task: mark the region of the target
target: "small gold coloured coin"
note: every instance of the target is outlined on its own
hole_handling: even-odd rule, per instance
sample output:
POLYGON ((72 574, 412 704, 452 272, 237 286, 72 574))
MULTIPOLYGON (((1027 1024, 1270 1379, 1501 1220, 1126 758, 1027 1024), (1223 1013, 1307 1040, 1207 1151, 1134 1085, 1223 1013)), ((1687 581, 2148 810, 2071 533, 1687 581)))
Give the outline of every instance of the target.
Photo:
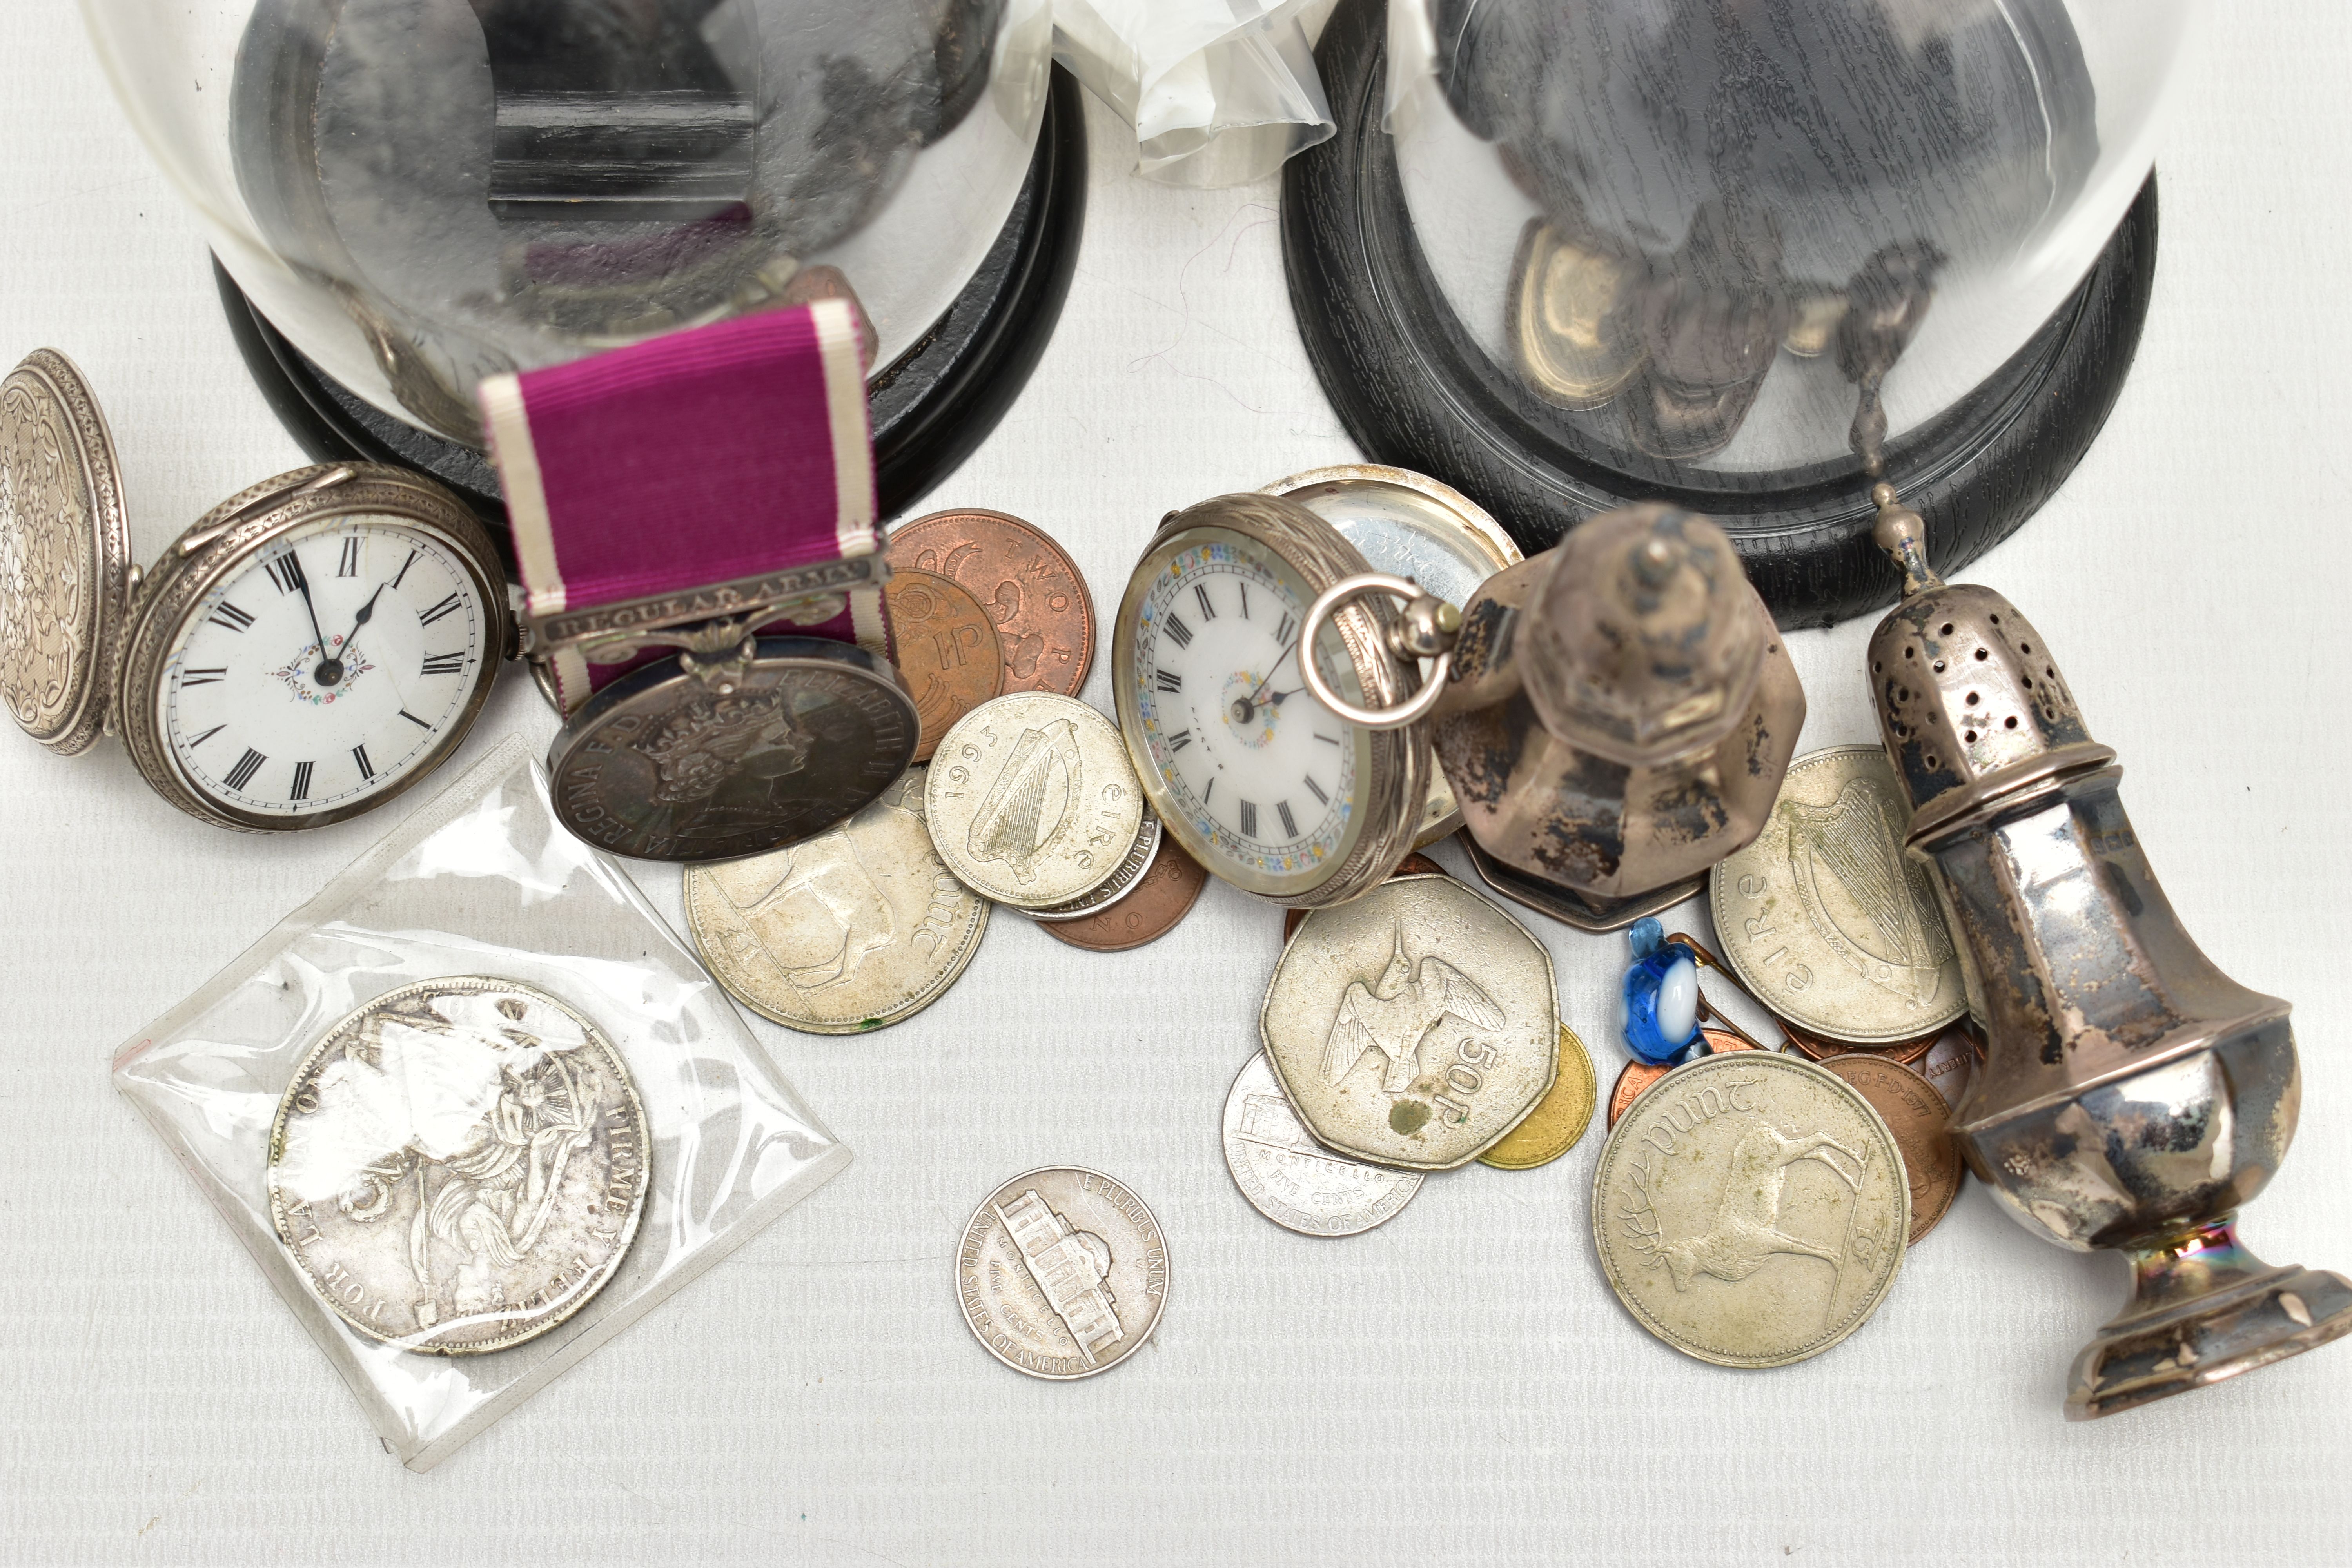
POLYGON ((1144 823, 1144 801, 1124 743, 1110 722, 1088 705, 1056 693, 1014 692, 983 704, 961 719, 942 740, 925 784, 926 814, 939 854, 958 878, 983 897, 1025 910, 1046 910, 1081 899, 1118 875, 1144 823))
POLYGON ((1800 1028, 1849 1045, 1881 1046, 1916 1041, 1920 1052, 1967 1007, 1963 972, 1927 871, 1905 854, 1908 801, 1881 746, 1834 746, 1791 763, 1771 814, 1757 839, 1714 868, 1709 881, 1711 911, 1725 959, 1757 1000, 1800 1028))
POLYGON ((1478 1158, 1481 1163, 1503 1170, 1526 1170, 1546 1165, 1573 1149, 1587 1131, 1596 1106, 1597 1081, 1589 1052, 1574 1031, 1564 1024, 1559 1027, 1557 1071, 1553 1086, 1527 1119, 1478 1158))
POLYGON ((1804 1360, 1829 1349, 1861 1327, 1884 1300, 1902 1266, 1910 1224, 1909 1192, 1901 1155, 1884 1121, 1863 1095, 1822 1068, 1788 1054, 1738 1050, 1673 1069, 1632 1105, 1609 1137, 1594 1175, 1592 1220, 1599 1261, 1621 1300, 1644 1328, 1686 1355, 1731 1367, 1765 1368, 1804 1360))
POLYGON ((1530 220, 1522 235, 1509 300, 1510 326, 1524 375, 1539 396, 1566 408, 1587 411, 1605 406, 1641 366, 1644 358, 1635 305, 1640 269, 1628 260, 1563 239, 1543 220, 1530 220))
POLYGON ((923 818, 925 768, 916 765, 849 821, 811 839, 770 854, 688 869, 683 890, 688 928, 704 962, 730 994, 765 1017, 806 1033, 849 1034, 877 1028, 912 1016, 945 994, 968 966, 987 928, 992 906, 952 876, 937 854, 923 818))

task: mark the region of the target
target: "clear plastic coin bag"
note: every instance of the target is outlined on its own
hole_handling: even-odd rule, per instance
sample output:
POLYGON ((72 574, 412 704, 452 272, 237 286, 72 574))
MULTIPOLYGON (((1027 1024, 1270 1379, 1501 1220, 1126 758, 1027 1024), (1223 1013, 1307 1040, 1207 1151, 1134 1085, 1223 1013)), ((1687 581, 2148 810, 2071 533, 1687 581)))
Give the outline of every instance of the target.
POLYGON ((520 741, 509 741, 208 983, 118 1051, 113 1079, 188 1170, 355 1393, 391 1450, 414 1469, 429 1468, 841 1171, 851 1157, 777 1070, 722 993, 615 863, 556 825, 541 773, 520 741))

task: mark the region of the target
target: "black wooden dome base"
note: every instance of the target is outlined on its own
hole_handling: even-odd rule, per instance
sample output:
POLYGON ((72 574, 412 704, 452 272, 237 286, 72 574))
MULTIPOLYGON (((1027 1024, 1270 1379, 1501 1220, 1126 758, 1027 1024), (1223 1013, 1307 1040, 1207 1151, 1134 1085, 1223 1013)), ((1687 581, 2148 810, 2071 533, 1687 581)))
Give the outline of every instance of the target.
MULTIPOLYGON (((1286 164, 1281 224, 1289 289, 1305 346, 1336 412, 1370 460, 1420 469, 1457 488, 1490 510, 1527 552, 1549 548, 1576 521, 1636 500, 1667 500, 1715 517, 1737 542, 1752 581, 1785 626, 1826 625, 1886 606, 1899 595, 1900 576, 1873 544, 1869 482, 1852 460, 1790 474, 1716 476, 1683 468, 1671 480, 1636 475, 1601 451, 1576 447, 1533 398, 1487 361, 1446 305, 1413 237, 1390 136, 1381 127, 1385 73, 1382 0, 1341 0, 1316 51, 1338 133, 1286 164)), ((2065 479, 2105 421, 2130 366, 2148 305, 2156 255, 2157 196, 2153 174, 2087 277, 2044 326, 1999 372, 1960 403, 1888 447, 1886 477, 1928 521, 1934 564, 1948 576, 2017 529, 2065 479)))
MULTIPOLYGON (((870 384, 879 506, 885 518, 904 512, 964 460, 990 433, 1019 393, 1044 351, 1068 292, 1083 228, 1087 184, 1085 115, 1076 79, 1056 66, 1033 163, 1006 223, 968 286, 937 323, 870 384)), ((215 259, 215 272, 228 321, 250 372, 285 427, 314 459, 385 462, 420 470, 457 491, 504 539, 505 514, 494 469, 479 451, 420 430, 375 408, 334 380, 274 329, 215 259)))

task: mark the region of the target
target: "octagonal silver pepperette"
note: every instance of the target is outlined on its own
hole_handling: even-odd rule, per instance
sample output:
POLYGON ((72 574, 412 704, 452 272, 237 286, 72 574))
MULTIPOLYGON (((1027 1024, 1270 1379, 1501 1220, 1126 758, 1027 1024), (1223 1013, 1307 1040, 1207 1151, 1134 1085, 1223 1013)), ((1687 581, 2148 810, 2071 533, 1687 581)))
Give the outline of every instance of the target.
POLYGON ((2076 1356, 2065 1408, 2069 1419, 2092 1419, 2251 1370, 2352 1332, 2352 1283, 2337 1273, 2266 1265, 2237 1241, 2234 1213, 2274 1174, 2296 1128, 2301 1085, 2287 1003, 2242 987, 2207 960, 2173 913, 2119 799, 2116 752, 2094 741, 2043 638, 2002 595, 1980 585, 1946 585, 1926 563, 1922 521, 1881 484, 1876 539, 1906 573, 1906 596, 1874 630, 1867 658, 1884 742, 1914 805, 1907 847, 1937 868, 1952 931, 1970 960, 1972 1007, 1987 1028, 1988 1059, 1952 1119, 1971 1167, 2020 1223, 2070 1249, 2119 1248, 2135 1267, 2133 1299, 2076 1356))

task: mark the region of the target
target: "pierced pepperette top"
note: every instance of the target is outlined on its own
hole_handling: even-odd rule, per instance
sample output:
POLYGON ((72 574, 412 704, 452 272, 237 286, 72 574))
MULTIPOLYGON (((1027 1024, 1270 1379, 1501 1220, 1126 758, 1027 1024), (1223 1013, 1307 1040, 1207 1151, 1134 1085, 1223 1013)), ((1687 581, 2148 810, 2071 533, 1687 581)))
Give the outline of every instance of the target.
POLYGON ((2110 760, 2113 752, 2095 745, 2042 637, 2005 596, 1979 584, 1946 584, 1926 563, 1924 525, 1918 514, 1900 505, 1891 486, 1879 484, 1873 492, 1879 508, 1874 539, 1906 572, 1906 597, 1879 623, 1868 647, 1868 673, 1885 747, 1911 796, 1915 841, 1961 812, 2049 773, 2110 760))

